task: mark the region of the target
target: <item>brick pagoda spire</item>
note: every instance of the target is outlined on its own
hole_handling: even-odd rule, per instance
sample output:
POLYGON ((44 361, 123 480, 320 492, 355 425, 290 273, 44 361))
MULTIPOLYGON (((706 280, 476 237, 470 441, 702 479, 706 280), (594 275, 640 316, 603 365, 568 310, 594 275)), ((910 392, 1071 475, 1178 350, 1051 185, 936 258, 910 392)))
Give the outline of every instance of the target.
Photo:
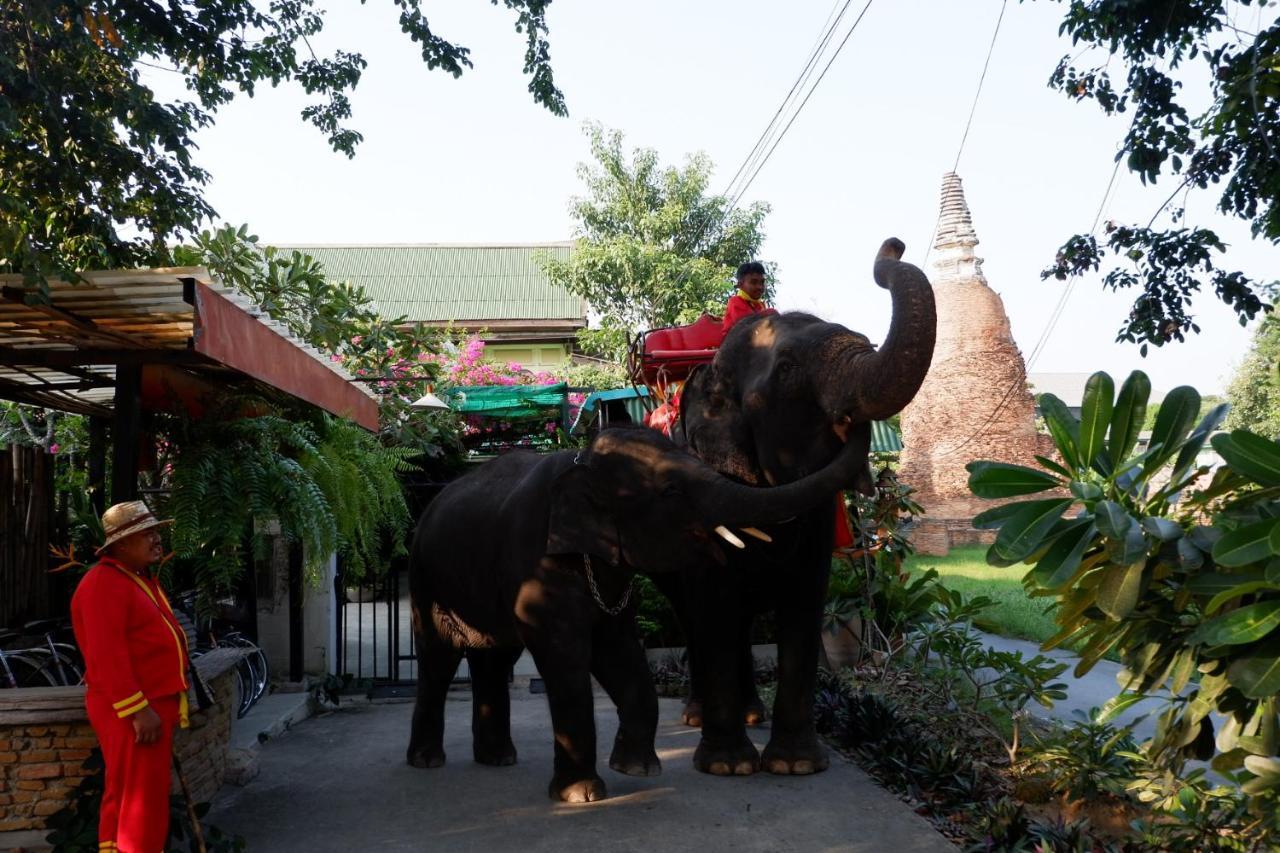
POLYGON ((1035 428, 1035 404, 1027 385, 1024 359, 1014 342, 1001 297, 989 287, 974 249, 979 243, 958 174, 948 173, 943 177, 940 215, 933 247, 932 278, 938 314, 937 340, 931 369, 921 388, 901 417, 904 446, 899 475, 903 482, 914 487, 926 513, 913 538, 921 553, 942 555, 952 546, 990 540, 988 535, 971 528, 971 518, 990 505, 969 493, 965 465, 973 459, 991 459, 1034 465, 1033 455, 1042 452, 1043 443, 1035 428))

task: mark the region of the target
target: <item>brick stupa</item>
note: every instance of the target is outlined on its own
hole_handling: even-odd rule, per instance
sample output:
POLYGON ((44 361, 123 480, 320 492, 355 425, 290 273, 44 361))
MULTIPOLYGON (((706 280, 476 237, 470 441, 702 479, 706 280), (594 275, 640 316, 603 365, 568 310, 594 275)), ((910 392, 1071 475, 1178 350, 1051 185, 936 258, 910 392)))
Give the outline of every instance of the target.
POLYGON ((1027 386, 1025 362, 1012 337, 1002 299, 989 287, 974 249, 979 243, 958 174, 948 173, 943 177, 940 218, 933 246, 932 280, 937 306, 937 339, 932 365, 924 383, 901 417, 904 448, 901 458, 900 480, 916 489, 915 497, 926 512, 913 531, 913 541, 920 553, 941 556, 954 546, 990 542, 994 533, 972 529, 971 518, 993 504, 973 496, 968 490, 966 464, 973 459, 988 459, 1036 465, 1032 457, 1045 446, 1035 427, 1035 403, 1027 386))

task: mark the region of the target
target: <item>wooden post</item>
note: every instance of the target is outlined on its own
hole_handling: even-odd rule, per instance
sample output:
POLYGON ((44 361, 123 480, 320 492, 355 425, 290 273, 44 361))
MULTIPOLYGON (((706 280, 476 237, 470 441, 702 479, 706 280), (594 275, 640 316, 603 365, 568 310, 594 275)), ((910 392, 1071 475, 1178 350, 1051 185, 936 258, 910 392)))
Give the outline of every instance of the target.
POLYGON ((95 513, 100 516, 105 511, 106 491, 106 457, 107 425, 105 417, 93 416, 89 418, 89 444, 87 466, 88 484, 95 513))
POLYGON ((138 464, 138 445, 141 423, 141 367, 137 365, 119 365, 116 369, 116 382, 114 400, 114 414, 112 432, 112 468, 111 503, 136 500, 138 496, 137 472, 138 464))
POLYGON ((301 682, 303 677, 303 592, 303 546, 297 542, 290 544, 288 566, 288 592, 289 596, 288 617, 289 641, 289 677, 291 682, 301 682))

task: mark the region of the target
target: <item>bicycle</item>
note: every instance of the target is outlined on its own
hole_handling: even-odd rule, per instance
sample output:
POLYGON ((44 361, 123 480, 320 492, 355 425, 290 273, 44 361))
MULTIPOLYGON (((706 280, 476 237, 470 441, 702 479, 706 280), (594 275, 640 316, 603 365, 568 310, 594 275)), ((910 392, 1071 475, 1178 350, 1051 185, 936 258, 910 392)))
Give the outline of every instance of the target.
POLYGON ((74 686, 83 683, 83 660, 77 647, 72 643, 58 642, 54 636, 67 630, 65 622, 50 619, 33 621, 24 625, 22 630, 0 630, 0 673, 3 677, 4 687, 12 688, 42 686, 74 686), (41 635, 43 644, 26 648, 10 649, 5 647, 25 638, 41 635))

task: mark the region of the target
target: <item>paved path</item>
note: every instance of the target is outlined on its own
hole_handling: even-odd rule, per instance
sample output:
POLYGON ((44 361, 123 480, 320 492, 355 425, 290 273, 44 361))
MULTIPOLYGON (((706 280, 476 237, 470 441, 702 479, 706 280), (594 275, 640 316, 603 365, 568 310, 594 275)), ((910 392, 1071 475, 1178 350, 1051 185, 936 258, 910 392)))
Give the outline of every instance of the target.
MULTIPOLYGON (((553 760, 546 698, 512 690, 513 734, 521 760, 514 768, 489 768, 470 761, 470 692, 453 693, 447 707, 446 768, 420 771, 403 763, 412 704, 402 703, 355 706, 301 723, 286 736, 264 744, 260 753, 261 774, 244 788, 223 787, 209 820, 246 837, 250 851, 522 851, 698 851, 864 851, 868 853, 953 853, 955 848, 898 799, 878 786, 857 767, 834 756, 829 771, 810 777, 759 776, 723 779, 695 773, 690 760, 699 732, 676 724, 680 702, 663 699, 657 747, 665 772, 657 778, 632 778, 602 769, 611 797, 583 807, 552 803, 545 794, 553 760)), ((606 697, 598 697, 596 711, 601 744, 612 744, 617 718, 606 697)), ((753 736, 762 747, 768 731, 754 730, 753 736)))
MULTIPOLYGON (((987 646, 1001 651, 1022 652, 1025 660, 1040 654, 1068 664, 1068 669, 1057 679, 1067 684, 1068 699, 1054 703, 1053 709, 1046 709, 1034 702, 1027 707, 1033 714, 1052 717, 1068 722, 1074 721, 1073 712, 1079 710, 1087 714, 1091 708, 1100 708, 1121 692, 1117 677, 1122 668, 1119 664, 1106 660, 1099 660, 1090 671, 1080 678, 1074 676, 1073 671, 1080 658, 1072 652, 1056 649, 1046 652, 1039 652, 1039 644, 1029 641, 984 634, 983 639, 987 646)), ((1156 697, 1149 697, 1132 706, 1112 720, 1112 725, 1120 726, 1135 721, 1134 730, 1136 739, 1140 742, 1153 736, 1155 729, 1154 713, 1164 707, 1163 701, 1156 697)))

